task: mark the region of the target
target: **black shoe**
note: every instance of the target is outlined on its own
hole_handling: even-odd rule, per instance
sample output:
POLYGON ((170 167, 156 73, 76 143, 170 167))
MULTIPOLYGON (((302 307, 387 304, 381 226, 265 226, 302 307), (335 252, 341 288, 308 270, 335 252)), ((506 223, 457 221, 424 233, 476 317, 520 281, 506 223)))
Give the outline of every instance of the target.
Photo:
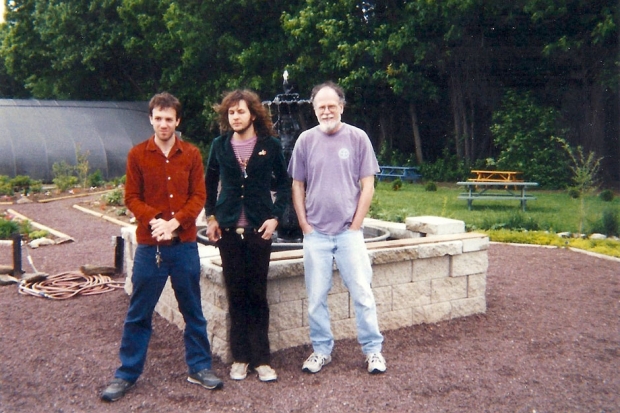
POLYGON ((128 390, 132 388, 135 384, 119 378, 114 378, 103 392, 101 395, 101 399, 108 402, 113 402, 118 400, 122 398, 128 390))
POLYGON ((211 390, 220 389, 223 387, 223 382, 215 375, 213 371, 208 369, 204 369, 196 373, 190 374, 187 379, 191 383, 198 384, 206 388, 211 390))

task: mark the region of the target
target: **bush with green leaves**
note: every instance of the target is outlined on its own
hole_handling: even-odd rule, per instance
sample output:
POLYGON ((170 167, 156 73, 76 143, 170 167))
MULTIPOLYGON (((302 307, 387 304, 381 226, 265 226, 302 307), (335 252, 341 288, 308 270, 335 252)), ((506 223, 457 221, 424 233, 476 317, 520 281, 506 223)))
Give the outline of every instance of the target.
POLYGON ((52 166, 52 173, 53 177, 52 181, 61 192, 64 192, 74 187, 78 184, 78 178, 74 174, 74 167, 63 160, 59 162, 55 162, 52 166))
POLYGON ((466 164, 464 160, 459 160, 455 154, 450 154, 449 149, 444 149, 441 157, 437 159, 434 163, 425 163, 419 166, 420 173, 426 181, 443 182, 455 182, 464 180, 468 177, 470 168, 466 164))
POLYGON ((599 197, 602 201, 607 202, 609 202, 613 201, 614 197, 614 195, 613 191, 609 189, 605 189, 599 193, 599 197))
POLYGON ((496 230, 500 229, 522 231, 533 231, 540 230, 541 226, 536 219, 520 211, 511 214, 498 221, 497 217, 484 219, 480 227, 484 230, 496 230))
POLYGON ((13 187, 14 192, 28 194, 29 189, 30 187, 31 181, 30 177, 23 175, 18 175, 13 178, 12 178, 10 182, 13 187))
POLYGON ((397 191, 401 189, 403 184, 403 180, 402 182, 401 178, 397 178, 392 182, 391 186, 394 191, 397 191))
POLYGON ((28 234, 28 238, 32 240, 47 237, 49 234, 49 232, 45 230, 36 230, 34 231, 33 231, 28 234))
POLYGON ((620 215, 618 209, 609 208, 603 211, 602 216, 596 221, 590 223, 590 233, 599 233, 604 234, 608 236, 620 236, 620 215))
POLYGON ((436 192, 437 190, 437 185, 436 183, 432 181, 429 181, 425 183, 425 191, 430 192, 436 192))
POLYGON ((14 234, 19 233, 20 228, 18 223, 14 221, 5 219, 0 216, 0 239, 9 239, 14 234))
POLYGON ((102 195, 102 198, 106 205, 120 206, 124 205, 124 192, 121 188, 117 188, 113 190, 102 195))
POLYGON ((394 149, 389 148, 385 141, 381 146, 377 154, 377 158, 380 165, 397 166, 415 166, 415 162, 410 155, 394 149))
POLYGON ((113 178, 111 182, 116 187, 121 186, 119 185, 124 185, 126 181, 126 175, 122 175, 124 176, 113 178))
POLYGON ((96 187, 95 188, 104 186, 105 182, 102 172, 100 170, 96 170, 96 171, 88 176, 87 181, 87 185, 92 188, 92 187, 96 187))
POLYGON ((494 140, 494 144, 500 151, 496 161, 498 170, 513 170, 523 172, 525 180, 538 182, 541 188, 556 189, 567 187, 571 179, 569 164, 563 146, 559 140, 566 133, 561 127, 561 118, 559 112, 553 108, 540 106, 531 93, 520 93, 509 89, 505 95, 500 108, 492 115, 493 123, 490 128, 494 140))
POLYGON ((0 175, 0 195, 4 195, 11 196, 14 194, 13 186, 10 182, 10 178, 6 175, 0 175))
POLYGON ((569 187, 567 190, 567 192, 570 198, 574 199, 578 199, 581 197, 581 193, 579 189, 574 187, 569 187))

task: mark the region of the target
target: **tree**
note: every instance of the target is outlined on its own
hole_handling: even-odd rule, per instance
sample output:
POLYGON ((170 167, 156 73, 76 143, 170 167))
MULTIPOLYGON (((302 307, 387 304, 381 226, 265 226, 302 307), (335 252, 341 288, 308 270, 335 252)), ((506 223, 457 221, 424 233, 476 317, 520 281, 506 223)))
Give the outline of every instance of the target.
POLYGON ((561 127, 561 116, 554 108, 540 106, 530 93, 520 93, 509 90, 502 102, 501 108, 494 113, 491 129, 499 153, 496 164, 499 170, 515 170, 523 172, 526 179, 538 182, 543 187, 555 189, 565 187, 570 181, 569 167, 561 140, 565 132, 561 127))

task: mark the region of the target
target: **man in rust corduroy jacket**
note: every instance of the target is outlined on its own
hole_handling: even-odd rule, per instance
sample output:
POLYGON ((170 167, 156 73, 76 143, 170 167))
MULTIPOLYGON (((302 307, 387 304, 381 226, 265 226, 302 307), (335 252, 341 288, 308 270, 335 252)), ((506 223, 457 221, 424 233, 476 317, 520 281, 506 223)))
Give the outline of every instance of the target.
POLYGON ((206 330, 207 324, 202 311, 199 282, 200 272, 200 262, 198 253, 196 219, 205 204, 206 194, 202 158, 197 148, 177 138, 175 132, 180 120, 181 105, 177 98, 167 93, 154 95, 149 104, 150 120, 155 132, 152 137, 131 149, 128 156, 125 195, 125 204, 138 220, 137 236, 138 246, 135 253, 132 277, 133 288, 128 311, 125 321, 120 349, 121 366, 117 369, 113 380, 101 395, 103 400, 110 402, 120 399, 135 383, 143 370, 152 329, 152 314, 169 276, 186 326, 184 334, 186 361, 189 372, 188 381, 210 389, 222 388, 223 382, 211 371, 212 357, 206 330))

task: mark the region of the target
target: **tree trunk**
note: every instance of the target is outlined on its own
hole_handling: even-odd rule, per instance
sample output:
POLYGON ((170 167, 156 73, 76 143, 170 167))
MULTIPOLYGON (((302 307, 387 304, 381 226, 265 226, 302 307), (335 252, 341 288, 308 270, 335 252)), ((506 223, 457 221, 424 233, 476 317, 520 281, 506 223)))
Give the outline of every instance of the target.
POLYGON ((458 81, 453 73, 450 77, 450 94, 454 125, 454 142, 456 155, 459 160, 463 158, 462 139, 463 131, 461 125, 461 115, 463 110, 462 105, 462 100, 460 90, 457 85, 458 81))
POLYGON ((410 103, 409 108, 412 124, 414 139, 415 150, 416 158, 418 164, 422 164, 424 161, 423 156, 421 139, 419 130, 417 117, 416 108, 414 103, 410 103))
POLYGON ((380 151, 382 150, 384 146, 388 149, 391 149, 391 142, 388 142, 387 123, 387 119, 385 113, 382 112, 379 116, 379 129, 380 129, 378 145, 377 146, 377 150, 380 151))

